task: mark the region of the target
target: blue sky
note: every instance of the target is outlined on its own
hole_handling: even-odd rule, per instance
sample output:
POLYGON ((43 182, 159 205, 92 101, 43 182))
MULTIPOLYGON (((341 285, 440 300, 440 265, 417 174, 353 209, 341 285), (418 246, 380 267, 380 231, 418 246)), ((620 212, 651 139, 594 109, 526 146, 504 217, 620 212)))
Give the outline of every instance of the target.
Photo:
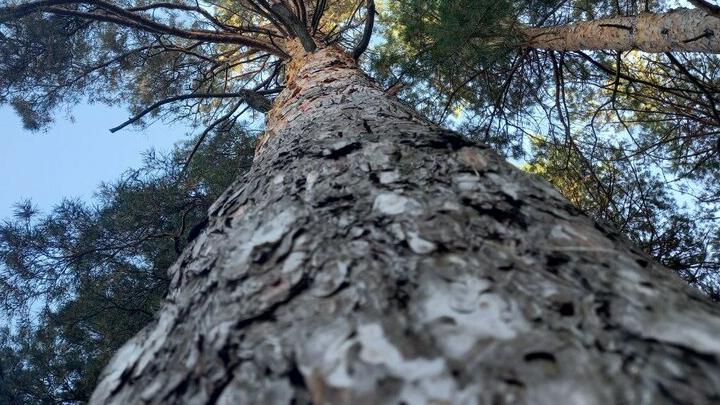
POLYGON ((90 201, 98 185, 103 181, 114 181, 126 169, 139 166, 142 158, 142 152, 153 147, 158 150, 169 150, 175 142, 183 139, 188 129, 181 126, 170 126, 159 122, 141 131, 131 128, 112 134, 108 129, 128 119, 128 111, 121 107, 109 107, 101 105, 79 105, 72 110, 75 123, 61 116, 44 132, 34 133, 23 129, 20 119, 11 108, 4 106, 0 108, 0 220, 7 218, 13 212, 12 205, 21 199, 30 198, 44 213, 64 197, 77 197, 90 201))

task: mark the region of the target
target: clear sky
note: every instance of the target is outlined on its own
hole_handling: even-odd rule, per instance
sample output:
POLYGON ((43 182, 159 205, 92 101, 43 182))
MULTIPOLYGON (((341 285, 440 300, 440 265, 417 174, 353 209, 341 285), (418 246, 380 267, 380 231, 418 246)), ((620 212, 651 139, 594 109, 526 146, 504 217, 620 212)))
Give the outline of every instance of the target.
POLYGON ((98 185, 103 181, 114 181, 126 169, 139 166, 142 158, 142 152, 153 147, 158 150, 169 150, 176 141, 182 140, 189 129, 181 126, 171 126, 158 122, 142 131, 131 128, 112 134, 108 129, 128 119, 128 111, 120 107, 111 108, 101 105, 80 105, 73 109, 74 122, 60 117, 44 132, 34 133, 23 129, 20 119, 10 107, 0 107, 0 220, 7 218, 13 212, 12 205, 21 199, 30 198, 45 213, 64 197, 77 197, 90 201, 98 185))

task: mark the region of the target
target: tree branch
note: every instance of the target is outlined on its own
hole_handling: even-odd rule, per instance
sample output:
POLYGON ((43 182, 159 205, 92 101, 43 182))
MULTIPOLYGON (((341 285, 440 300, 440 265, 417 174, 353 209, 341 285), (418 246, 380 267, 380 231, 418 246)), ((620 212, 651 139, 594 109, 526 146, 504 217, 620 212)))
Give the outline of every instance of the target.
POLYGON ((306 27, 307 25, 307 17, 308 19, 307 9, 305 5, 305 0, 296 0, 299 10, 299 15, 302 22, 306 27))
POLYGON ((313 16, 311 22, 311 31, 314 35, 317 30, 326 6, 326 0, 316 0, 315 8, 313 12, 313 16))
POLYGON ((220 21, 207 11, 197 6, 192 6, 180 4, 163 2, 153 3, 142 6, 128 8, 127 10, 133 12, 144 11, 161 8, 188 11, 200 14, 219 28, 231 31, 235 31, 236 27, 228 25, 220 21))
POLYGON ((689 0, 687 1, 697 8, 698 8, 703 10, 709 14, 714 16, 720 18, 720 6, 711 3, 705 0, 689 0))
POLYGON ((716 107, 717 103, 714 97, 707 87, 694 76, 692 74, 672 53, 668 52, 664 55, 666 55, 673 65, 679 69, 703 94, 708 100, 711 111, 713 116, 720 126, 720 113, 716 107))
MULTIPOLYGON (((317 45, 312 38, 306 27, 298 17, 279 0, 272 0, 273 3, 270 8, 280 20, 300 41, 306 52, 313 52, 317 49, 317 45)), ((268 3, 264 0, 259 0, 266 4, 268 3)))
POLYGON ((596 60, 587 54, 581 51, 574 52, 579 55, 584 59, 601 70, 610 75, 619 75, 622 79, 637 83, 643 84, 656 89, 675 95, 675 96, 687 99, 687 97, 683 96, 682 92, 687 92, 699 94, 702 92, 700 91, 696 91, 669 87, 664 85, 655 83, 625 74, 619 74, 616 70, 612 69, 600 62, 596 60))
POLYGON ((250 38, 234 33, 226 33, 204 30, 187 30, 163 24, 102 0, 43 0, 35 2, 11 7, 0 8, 0 22, 3 22, 24 17, 34 13, 42 12, 79 17, 96 21, 108 22, 149 32, 171 35, 182 38, 215 43, 237 44, 265 51, 284 58, 289 56, 271 44, 254 38, 250 38), (81 4, 97 6, 107 13, 87 12, 59 7, 70 4, 81 4))
MULTIPOLYGON (((209 133, 218 125, 230 118, 235 112, 241 106, 242 102, 238 103, 226 114, 210 124, 203 132, 198 139, 189 155, 188 156, 184 165, 180 173, 184 173, 191 162, 191 161, 202 143, 209 133)), ((247 107, 238 114, 241 115, 247 110, 247 107)))
POLYGON ((271 102, 266 98, 262 94, 272 94, 276 92, 269 90, 265 91, 242 90, 234 93, 198 93, 175 96, 161 100, 153 104, 142 111, 116 127, 109 129, 113 133, 139 120, 146 115, 156 109, 166 104, 189 99, 206 98, 241 98, 247 103, 249 107, 263 113, 269 111, 271 107, 271 102))
POLYGON ((372 34, 374 24, 375 12, 376 12, 374 0, 367 0, 366 13, 367 13, 365 23, 363 35, 360 41, 354 49, 353 52, 353 58, 357 61, 360 57, 366 50, 369 44, 372 34))

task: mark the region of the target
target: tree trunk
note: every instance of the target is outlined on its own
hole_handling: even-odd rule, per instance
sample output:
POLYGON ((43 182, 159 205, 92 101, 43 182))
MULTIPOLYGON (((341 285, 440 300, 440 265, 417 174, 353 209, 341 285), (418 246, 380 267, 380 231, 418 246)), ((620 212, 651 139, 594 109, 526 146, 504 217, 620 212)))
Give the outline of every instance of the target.
POLYGON ((559 27, 523 28, 522 33, 526 39, 524 46, 532 48, 561 51, 590 50, 613 50, 622 51, 637 50, 654 53, 667 52, 691 52, 720 53, 720 19, 700 9, 680 9, 660 14, 644 13, 630 17, 618 17, 577 23, 559 27))
POLYGON ((659 404, 677 401, 700 404, 720 400, 720 311, 667 270, 654 263, 612 234, 608 236, 544 182, 509 165, 488 149, 425 121, 405 105, 388 97, 357 68, 351 58, 333 47, 305 55, 299 50, 289 68, 288 83, 269 115, 267 134, 259 146, 252 171, 228 189, 211 208, 208 228, 193 242, 169 271, 173 284, 158 320, 123 347, 105 370, 91 403, 170 403, 277 404, 409 403, 659 404))

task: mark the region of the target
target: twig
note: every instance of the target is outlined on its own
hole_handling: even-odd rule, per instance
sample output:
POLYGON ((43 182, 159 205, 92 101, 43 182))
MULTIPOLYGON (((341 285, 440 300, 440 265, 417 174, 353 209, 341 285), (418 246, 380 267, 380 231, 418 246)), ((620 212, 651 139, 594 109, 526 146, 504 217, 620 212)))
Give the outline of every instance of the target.
MULTIPOLYGON (((192 150, 188 156, 185 162, 181 171, 181 174, 185 172, 191 161, 201 145, 207 136, 216 126, 225 121, 233 115, 242 104, 241 101, 226 114, 210 124, 203 132, 198 139, 192 150)), ((246 112, 249 107, 247 107, 238 115, 241 115, 246 112)))
POLYGON ((201 98, 243 98, 243 101, 247 103, 249 107, 261 112, 267 112, 271 107, 271 102, 261 95, 264 94, 271 94, 275 91, 261 91, 257 92, 249 90, 243 90, 233 93, 197 93, 175 96, 157 102, 148 107, 136 115, 132 117, 118 126, 109 130, 113 133, 137 121, 147 114, 163 105, 182 100, 201 98))

